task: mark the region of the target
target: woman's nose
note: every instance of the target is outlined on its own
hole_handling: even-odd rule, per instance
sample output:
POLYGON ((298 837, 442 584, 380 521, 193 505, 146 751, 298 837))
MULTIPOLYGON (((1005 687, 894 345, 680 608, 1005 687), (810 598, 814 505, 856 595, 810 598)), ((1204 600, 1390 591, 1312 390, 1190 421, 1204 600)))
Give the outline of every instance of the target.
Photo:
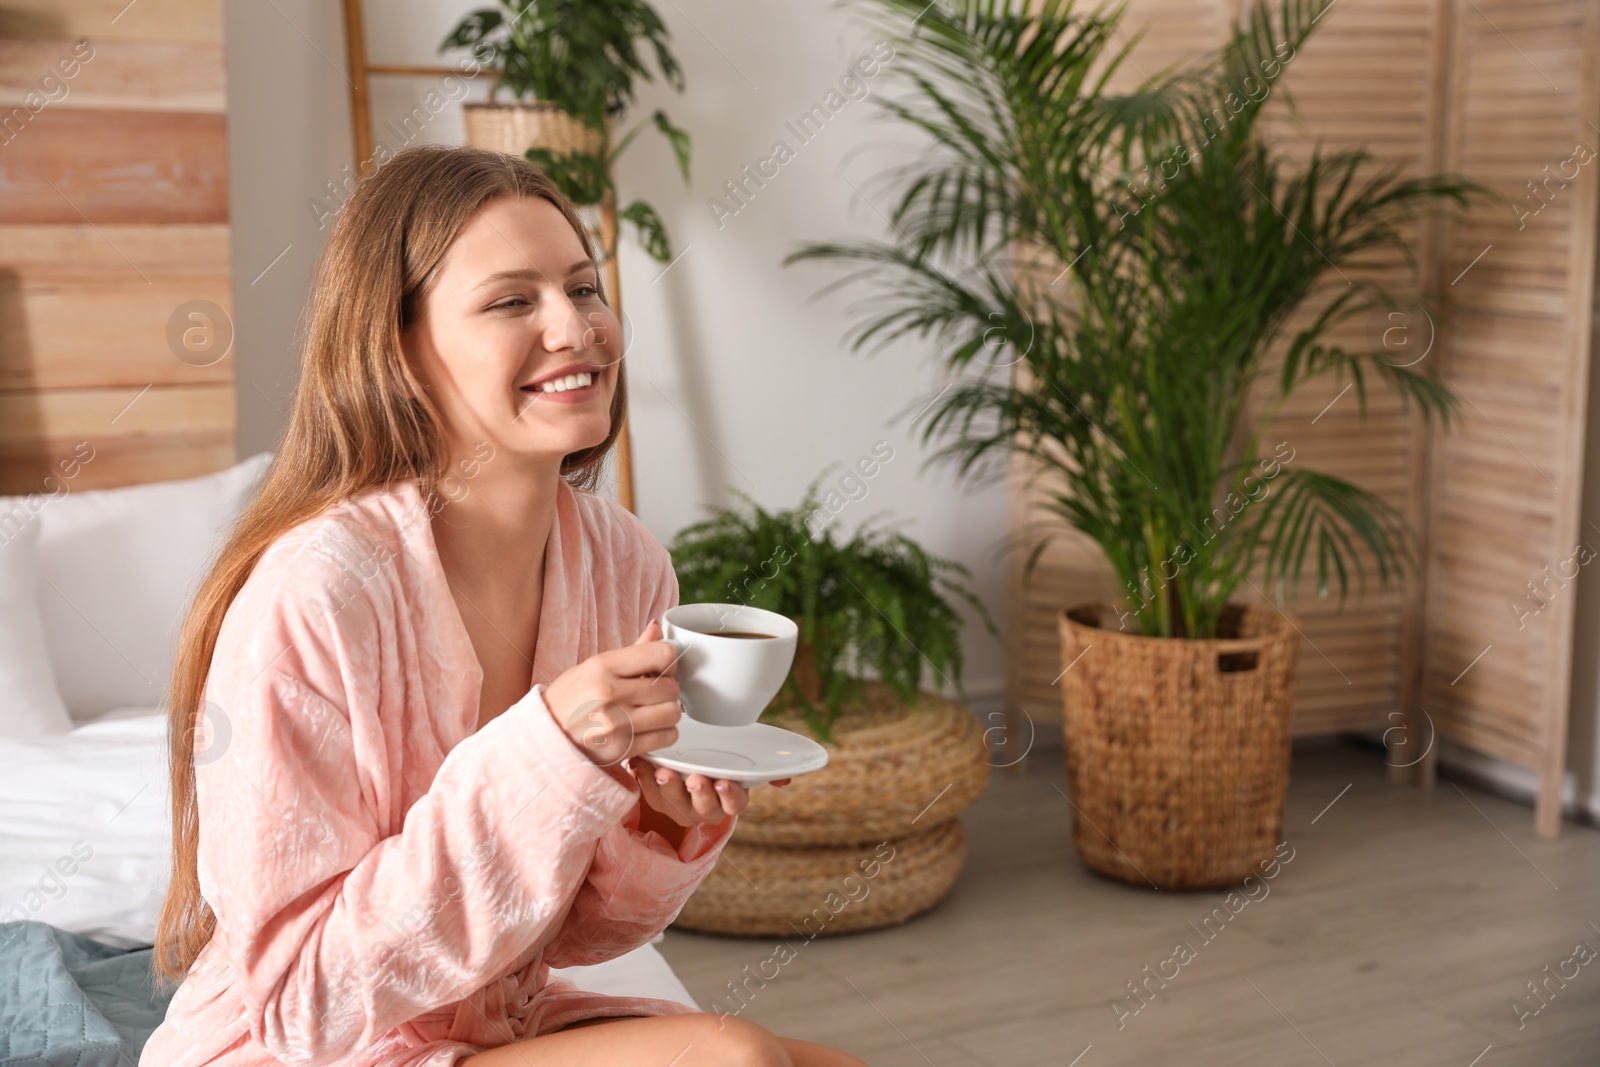
POLYGON ((581 314, 570 299, 564 296, 548 302, 541 310, 538 327, 545 348, 552 351, 588 348, 593 342, 586 337, 588 328, 581 314))

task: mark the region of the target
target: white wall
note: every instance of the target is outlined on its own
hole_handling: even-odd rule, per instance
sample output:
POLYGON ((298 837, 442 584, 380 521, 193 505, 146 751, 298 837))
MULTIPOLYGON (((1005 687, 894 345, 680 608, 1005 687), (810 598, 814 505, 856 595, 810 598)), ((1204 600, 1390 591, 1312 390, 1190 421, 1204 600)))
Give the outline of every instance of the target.
MULTIPOLYGON (((628 124, 661 107, 693 137, 692 185, 685 188, 664 138, 647 130, 618 162, 622 199, 645 198, 662 214, 680 257, 667 273, 628 239, 622 253, 622 299, 632 330, 629 367, 638 513, 661 540, 706 514, 703 504, 735 504, 731 483, 769 508, 794 507, 808 483, 832 463, 851 464, 883 439, 895 454, 837 520, 843 534, 880 509, 907 520, 900 528, 933 553, 958 559, 974 570, 973 586, 998 624, 1003 622, 1004 561, 997 554, 1006 523, 1003 481, 970 493, 958 486, 949 466, 919 471, 925 454, 907 423, 943 383, 931 353, 912 342, 870 358, 843 351, 850 293, 809 299, 838 273, 809 263, 782 269, 780 259, 803 240, 886 233, 883 220, 853 189, 908 153, 865 149, 906 137, 886 124, 869 122, 869 100, 851 101, 803 146, 784 124, 819 102, 871 40, 863 27, 822 0, 736 4, 676 0, 658 6, 687 79, 684 95, 645 82, 628 124), (706 203, 782 138, 796 155, 721 228, 706 203)), ((336 4, 297 0, 265 4, 227 0, 229 128, 241 455, 273 447, 282 427, 297 369, 296 334, 316 255, 325 236, 310 205, 353 159, 342 25, 336 4)), ((367 2, 369 63, 453 63, 433 50, 461 13, 483 5, 459 0, 367 2)), ((974 622, 968 626, 966 688, 973 704, 992 708, 1003 684, 1003 649, 974 622)), ((374 137, 385 139, 385 123, 411 111, 438 79, 373 79, 374 137)), ((453 104, 428 125, 421 139, 460 144, 463 126, 453 104)), ((468 99, 487 90, 480 77, 468 99)))

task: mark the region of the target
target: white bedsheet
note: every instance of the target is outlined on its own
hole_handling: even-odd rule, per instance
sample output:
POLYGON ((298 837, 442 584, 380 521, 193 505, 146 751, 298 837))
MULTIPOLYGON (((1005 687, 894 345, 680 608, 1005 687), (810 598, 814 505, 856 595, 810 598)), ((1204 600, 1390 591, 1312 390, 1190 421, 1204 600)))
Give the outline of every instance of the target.
POLYGON ((155 709, 120 709, 100 720, 62 734, 31 738, 0 738, 0 921, 37 920, 123 948, 151 942, 167 881, 170 841, 165 717, 155 709))
MULTIPOLYGON (((35 738, 0 738, 0 922, 36 920, 119 947, 151 945, 168 878, 170 828, 165 715, 155 708, 122 708, 67 733, 35 738)), ((609 994, 651 996, 697 1004, 652 943, 597 966, 551 970, 582 988, 609 994)))

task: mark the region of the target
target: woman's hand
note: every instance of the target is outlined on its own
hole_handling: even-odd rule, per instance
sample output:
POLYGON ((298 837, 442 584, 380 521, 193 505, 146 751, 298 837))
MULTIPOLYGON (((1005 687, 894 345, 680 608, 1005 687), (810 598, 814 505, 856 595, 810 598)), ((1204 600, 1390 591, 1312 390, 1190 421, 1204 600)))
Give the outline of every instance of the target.
MULTIPOLYGON (((661 639, 659 621, 652 619, 634 644, 594 655, 559 675, 544 691, 545 702, 571 739, 594 762, 620 781, 628 780, 621 761, 674 744, 678 738, 677 722, 683 715, 675 673, 678 655, 672 644, 661 639)), ((686 783, 678 772, 650 763, 645 774, 633 773, 651 809, 681 827, 700 822, 720 823, 729 814, 741 814, 748 800, 748 790, 737 782, 693 774, 686 783)), ((773 780, 772 785, 786 786, 792 779, 773 780)))
MULTIPOLYGON (((737 781, 714 779, 696 772, 685 777, 674 769, 658 766, 646 757, 629 760, 629 767, 641 788, 639 831, 656 830, 675 848, 681 848, 689 825, 720 824, 729 816, 741 814, 748 806, 748 789, 737 781)), ((787 778, 771 783, 775 785, 786 785, 792 780, 787 778)))
POLYGON ((682 714, 675 677, 677 653, 672 644, 660 639, 659 623, 653 619, 633 645, 598 653, 559 675, 544 691, 545 702, 568 735, 591 760, 620 779, 627 778, 618 766, 626 758, 676 743, 678 735, 677 723, 682 714))
MULTIPOLYGON (((639 831, 657 830, 676 848, 681 848, 687 826, 697 824, 719 824, 729 816, 741 814, 748 807, 748 788, 732 780, 716 779, 697 773, 684 776, 674 769, 656 765, 646 757, 629 760, 629 767, 640 786, 642 798, 639 831)), ((769 783, 778 786, 788 785, 792 779, 786 778, 769 783)))
POLYGON ((705 774, 693 773, 686 776, 673 769, 656 765, 646 757, 630 761, 630 767, 640 786, 645 803, 680 826, 721 823, 727 816, 741 814, 748 805, 748 789, 738 782, 721 779, 714 780, 705 774))

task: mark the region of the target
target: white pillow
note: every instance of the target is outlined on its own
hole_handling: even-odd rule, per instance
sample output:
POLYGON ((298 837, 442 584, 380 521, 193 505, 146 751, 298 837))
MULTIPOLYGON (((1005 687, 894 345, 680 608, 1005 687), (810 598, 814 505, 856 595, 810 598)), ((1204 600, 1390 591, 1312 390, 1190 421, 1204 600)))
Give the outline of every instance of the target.
POLYGON ((58 690, 46 644, 38 599, 35 560, 40 527, 34 508, 50 505, 49 497, 0 498, 0 736, 27 738, 70 731, 72 722, 58 690))
POLYGON ((224 471, 186 480, 150 483, 113 489, 72 491, 40 510, 37 552, 38 596, 46 641, 61 699, 75 722, 88 722, 117 707, 162 705, 184 616, 228 529, 250 498, 272 454, 262 452, 224 471))

